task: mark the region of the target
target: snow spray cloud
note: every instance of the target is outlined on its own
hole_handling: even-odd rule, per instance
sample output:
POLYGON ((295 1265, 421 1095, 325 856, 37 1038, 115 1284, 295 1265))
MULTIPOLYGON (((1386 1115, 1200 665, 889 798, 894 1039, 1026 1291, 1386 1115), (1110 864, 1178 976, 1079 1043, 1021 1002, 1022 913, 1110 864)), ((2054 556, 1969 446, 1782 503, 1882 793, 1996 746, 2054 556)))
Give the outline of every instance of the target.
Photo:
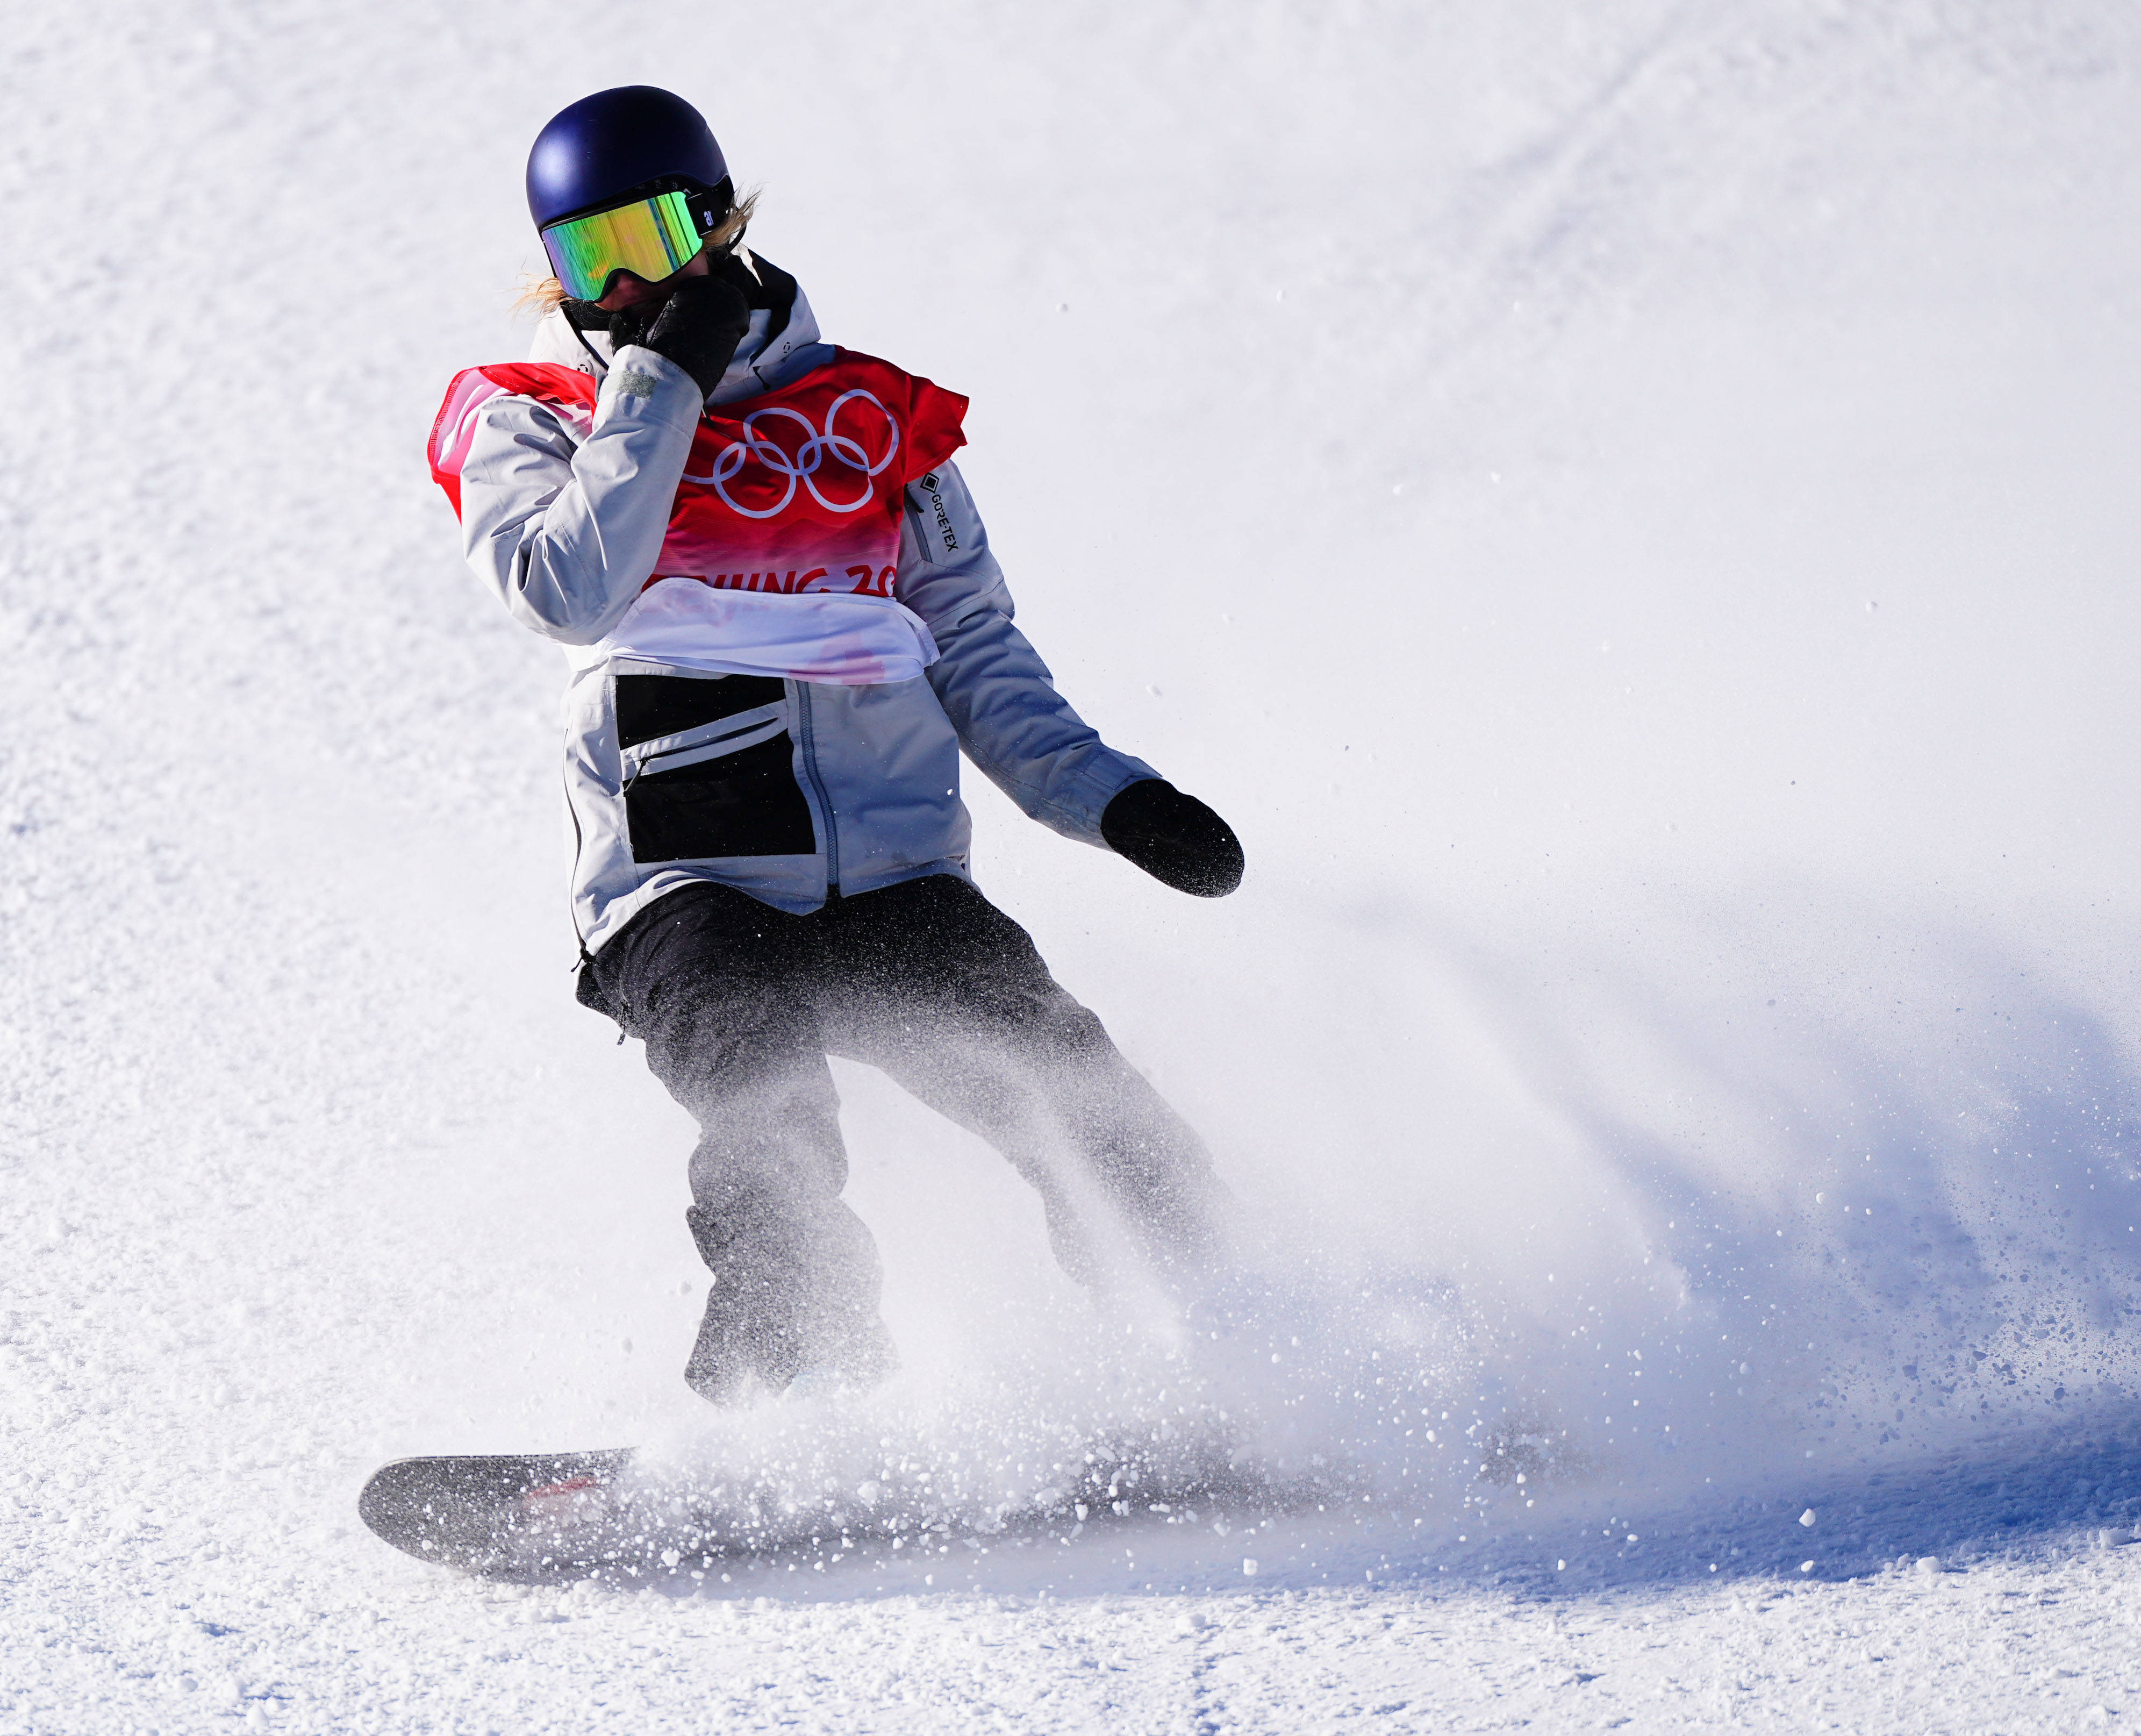
POLYGON ((2130 1323, 2141 1297, 2141 1193, 2133 1154, 2141 1073, 2097 991, 1989 943, 1802 893, 1644 920, 1618 932, 1521 954, 1463 944, 1404 912, 1364 911, 1319 954, 1354 976, 1351 1017, 1334 1001, 1295 1078, 1318 1082, 1320 1125, 1299 1118, 1282 1137, 1319 1155, 1320 1198, 1289 1201, 1293 1238, 1312 1218, 1326 1268, 1415 1275, 1439 1288, 1457 1354, 1442 1359, 1443 1408, 1507 1457, 1518 1439, 1565 1472, 1586 1465, 1676 1477, 1747 1469, 1767 1460, 1907 1449, 2124 1398, 2141 1378, 2130 1323), (1402 1054, 1407 1090, 1375 1089, 1402 1054))

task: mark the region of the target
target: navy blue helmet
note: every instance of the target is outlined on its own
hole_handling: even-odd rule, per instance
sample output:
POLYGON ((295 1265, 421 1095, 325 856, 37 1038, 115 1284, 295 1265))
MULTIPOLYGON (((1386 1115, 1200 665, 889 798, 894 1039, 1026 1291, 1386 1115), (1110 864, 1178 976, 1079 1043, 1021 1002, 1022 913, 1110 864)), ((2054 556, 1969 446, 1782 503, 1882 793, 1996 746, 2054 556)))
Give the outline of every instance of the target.
POLYGON ((526 189, 530 213, 539 230, 565 219, 616 204, 653 183, 699 190, 726 204, 729 174, 722 152, 702 116, 684 99, 656 86, 629 86, 600 91, 576 101, 550 119, 534 143, 526 167, 526 189))

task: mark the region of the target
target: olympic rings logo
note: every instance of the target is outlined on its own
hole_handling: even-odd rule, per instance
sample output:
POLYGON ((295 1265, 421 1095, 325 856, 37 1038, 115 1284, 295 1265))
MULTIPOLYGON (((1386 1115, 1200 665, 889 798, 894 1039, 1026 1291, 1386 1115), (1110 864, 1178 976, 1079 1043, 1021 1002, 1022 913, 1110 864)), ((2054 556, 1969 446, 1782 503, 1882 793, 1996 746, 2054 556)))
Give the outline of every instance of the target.
POLYGON ((873 479, 886 469, 899 447, 899 428, 891 412, 869 391, 854 387, 835 398, 828 408, 822 432, 802 412, 782 406, 763 409, 744 419, 742 440, 732 441, 720 452, 709 474, 683 476, 686 481, 710 484, 723 502, 741 515, 760 520, 777 516, 794 501, 799 483, 826 510, 845 515, 868 506, 874 495, 873 479), (854 399, 865 402, 885 417, 890 438, 885 454, 871 464, 860 441, 836 431, 835 423, 843 407, 854 399), (738 503, 725 486, 753 459, 786 481, 780 500, 770 508, 758 510, 738 503), (862 496, 847 502, 827 498, 815 479, 829 456, 860 472, 864 479, 862 496), (760 422, 777 417, 800 424, 805 433, 800 448, 792 456, 780 445, 758 430, 760 422))

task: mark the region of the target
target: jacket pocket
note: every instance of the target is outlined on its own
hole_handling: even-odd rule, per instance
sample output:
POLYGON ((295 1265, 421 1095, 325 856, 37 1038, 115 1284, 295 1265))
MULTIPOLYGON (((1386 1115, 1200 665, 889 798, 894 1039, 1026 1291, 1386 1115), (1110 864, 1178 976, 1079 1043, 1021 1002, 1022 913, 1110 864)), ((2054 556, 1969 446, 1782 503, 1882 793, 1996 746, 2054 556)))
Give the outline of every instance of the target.
POLYGON ((777 678, 751 676, 715 678, 620 675, 614 678, 623 794, 633 861, 643 864, 708 858, 815 854, 817 845, 810 811, 793 773, 793 741, 787 729, 786 684, 777 678))

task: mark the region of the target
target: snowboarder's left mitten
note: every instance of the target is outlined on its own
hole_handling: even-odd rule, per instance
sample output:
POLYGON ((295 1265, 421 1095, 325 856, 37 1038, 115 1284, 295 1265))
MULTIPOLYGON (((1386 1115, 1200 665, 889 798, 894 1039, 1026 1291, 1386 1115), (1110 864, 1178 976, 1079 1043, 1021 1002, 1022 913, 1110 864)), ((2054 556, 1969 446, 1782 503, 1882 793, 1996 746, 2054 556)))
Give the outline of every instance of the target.
POLYGON ((1126 787, 1110 800, 1100 821, 1103 838, 1114 851, 1171 887, 1198 896, 1217 897, 1231 893, 1239 885, 1246 866, 1243 847, 1233 830, 1214 810, 1161 779, 1144 779, 1126 787))

